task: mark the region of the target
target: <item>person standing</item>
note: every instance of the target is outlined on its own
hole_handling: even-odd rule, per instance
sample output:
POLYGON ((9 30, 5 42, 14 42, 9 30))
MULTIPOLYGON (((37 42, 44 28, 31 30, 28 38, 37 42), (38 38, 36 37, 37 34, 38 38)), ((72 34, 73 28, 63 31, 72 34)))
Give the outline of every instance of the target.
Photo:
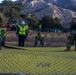
POLYGON ((27 28, 25 24, 25 21, 22 21, 20 24, 20 26, 18 26, 16 34, 18 35, 18 46, 20 47, 24 47, 25 43, 26 35, 28 35, 27 30, 27 28))
MULTIPOLYGON (((26 34, 26 41, 25 39, 26 43, 25 45, 28 46, 28 34, 26 34)), ((29 27, 27 22, 26 25, 27 33, 29 33, 29 27)))
POLYGON ((39 22, 38 31, 39 32, 43 31, 42 30, 42 26, 39 22))

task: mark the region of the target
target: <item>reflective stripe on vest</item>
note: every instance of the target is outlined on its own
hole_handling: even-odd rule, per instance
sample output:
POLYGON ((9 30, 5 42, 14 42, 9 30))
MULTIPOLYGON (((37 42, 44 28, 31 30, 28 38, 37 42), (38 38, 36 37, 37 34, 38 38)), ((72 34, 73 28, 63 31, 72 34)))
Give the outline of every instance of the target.
POLYGON ((20 26, 19 29, 19 34, 21 35, 25 35, 26 33, 26 31, 27 29, 25 25, 24 27, 20 26))
POLYGON ((6 37, 6 36, 8 32, 7 32, 2 36, 5 37, 6 37))

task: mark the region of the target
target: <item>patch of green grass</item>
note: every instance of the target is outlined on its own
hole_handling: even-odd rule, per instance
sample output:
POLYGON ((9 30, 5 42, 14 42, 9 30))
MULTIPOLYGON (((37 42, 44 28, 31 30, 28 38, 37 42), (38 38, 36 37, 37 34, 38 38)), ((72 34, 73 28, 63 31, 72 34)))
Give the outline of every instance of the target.
POLYGON ((21 50, 22 49, 17 50, 19 49, 4 49, 6 50, 2 49, 0 52, 0 73, 22 73, 30 75, 39 75, 37 74, 44 75, 60 75, 58 74, 63 75, 76 75, 76 51, 75 53, 74 48, 73 46, 70 52, 64 52, 65 48, 66 47, 53 47, 55 48, 48 47, 44 47, 42 48, 36 47, 37 48, 33 47, 27 47, 29 48, 24 48, 21 50))

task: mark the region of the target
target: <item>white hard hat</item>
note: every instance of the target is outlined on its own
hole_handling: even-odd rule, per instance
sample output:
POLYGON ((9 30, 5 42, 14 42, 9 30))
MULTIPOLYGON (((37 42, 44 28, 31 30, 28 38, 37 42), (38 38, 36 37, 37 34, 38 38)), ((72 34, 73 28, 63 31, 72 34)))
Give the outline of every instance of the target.
POLYGON ((25 21, 22 21, 21 24, 24 25, 25 25, 25 21))

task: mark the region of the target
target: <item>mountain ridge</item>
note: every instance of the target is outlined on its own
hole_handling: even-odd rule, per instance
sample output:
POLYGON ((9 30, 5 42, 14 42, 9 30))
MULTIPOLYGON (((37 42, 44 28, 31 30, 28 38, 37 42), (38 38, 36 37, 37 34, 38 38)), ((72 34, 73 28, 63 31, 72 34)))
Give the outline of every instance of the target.
MULTIPOLYGON (((54 5, 49 2, 48 1, 48 0, 47 1, 47 2, 44 0, 21 0, 21 3, 22 1, 24 6, 22 12, 22 13, 27 14, 25 13, 32 14, 33 14, 39 18, 37 19, 41 19, 40 20, 45 16, 49 15, 53 18, 58 17, 60 19, 62 24, 64 24, 64 26, 69 26, 67 25, 71 22, 72 18, 76 16, 76 12, 74 12, 70 10, 65 9, 60 7, 58 7, 54 5)), ((56 0, 54 0, 54 1, 55 1, 56 0)))

